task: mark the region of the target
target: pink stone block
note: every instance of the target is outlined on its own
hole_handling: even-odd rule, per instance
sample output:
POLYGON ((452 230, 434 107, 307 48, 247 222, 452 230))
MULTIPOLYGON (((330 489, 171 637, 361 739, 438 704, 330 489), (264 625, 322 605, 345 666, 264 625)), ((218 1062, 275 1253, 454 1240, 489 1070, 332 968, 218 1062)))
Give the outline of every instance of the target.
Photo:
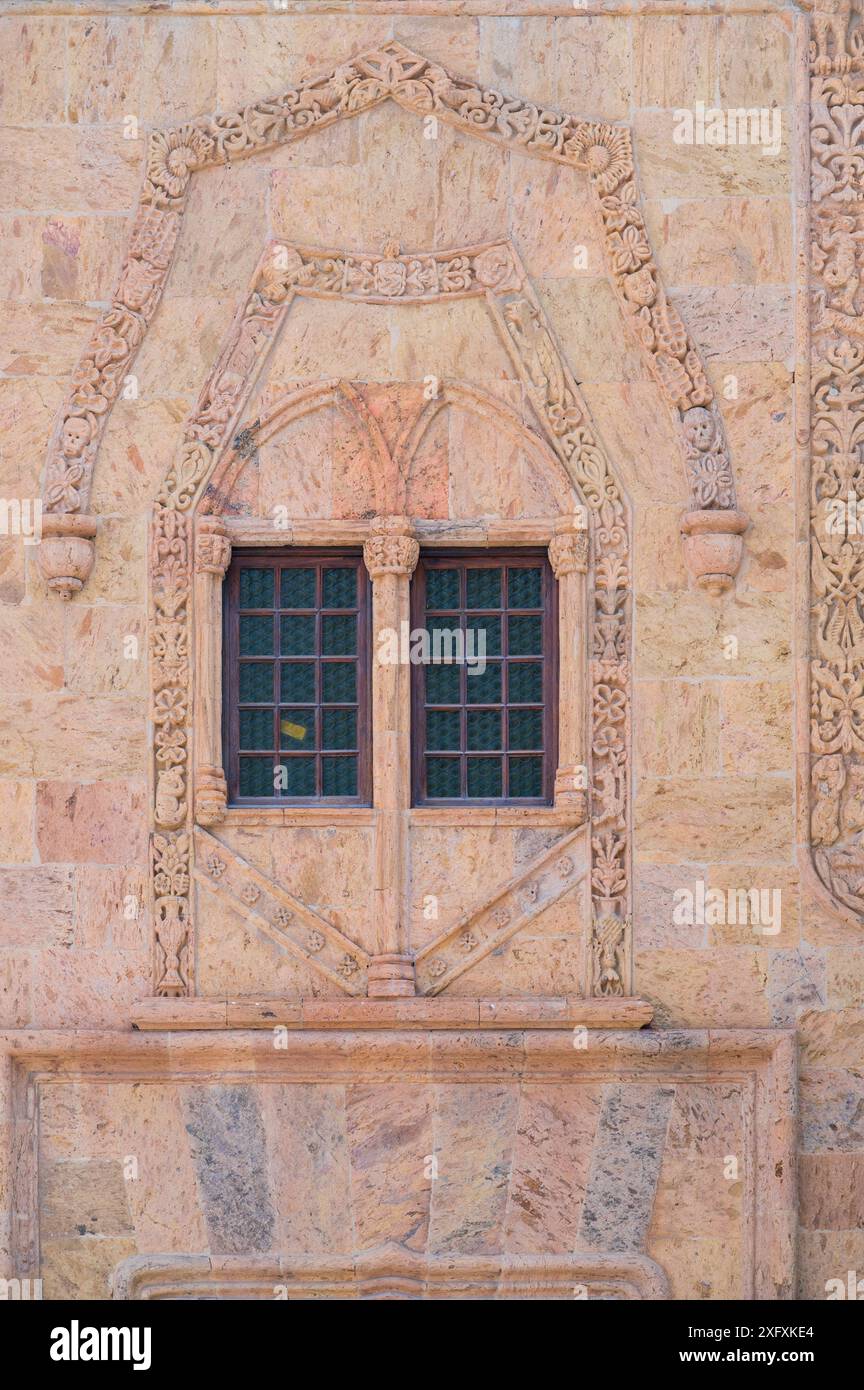
POLYGON ((37 787, 36 826, 37 845, 43 861, 93 863, 140 863, 146 860, 146 789, 142 784, 128 781, 87 783, 64 782, 40 782, 37 787))

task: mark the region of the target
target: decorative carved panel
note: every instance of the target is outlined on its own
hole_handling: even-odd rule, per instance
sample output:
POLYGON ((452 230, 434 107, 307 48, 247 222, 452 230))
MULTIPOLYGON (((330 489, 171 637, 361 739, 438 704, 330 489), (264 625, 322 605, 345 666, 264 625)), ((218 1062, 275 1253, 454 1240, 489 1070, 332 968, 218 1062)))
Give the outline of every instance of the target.
MULTIPOLYGON (((421 301, 457 294, 482 296, 525 389, 547 443, 583 499, 591 537, 592 571, 591 704, 588 758, 591 808, 592 993, 614 995, 630 992, 629 744, 630 740, 630 522, 627 504, 590 420, 587 408, 512 245, 498 244, 410 256, 304 252, 282 241, 267 246, 186 430, 176 458, 160 490, 153 522, 153 584, 163 597, 154 600, 153 711, 166 730, 156 748, 154 819, 154 889, 157 939, 155 987, 157 994, 194 994, 187 861, 185 894, 156 893, 156 845, 170 845, 187 857, 194 805, 188 791, 188 742, 191 713, 188 663, 181 668, 172 657, 173 646, 189 648, 188 517, 197 507, 205 517, 218 510, 235 477, 268 429, 267 419, 237 431, 246 401, 296 295, 316 297, 346 293, 379 297, 382 282, 399 289, 386 302, 415 303, 403 292, 418 266, 436 267, 424 278, 421 301), (461 266, 458 290, 439 268, 461 266), (165 549, 170 553, 169 573, 163 578, 165 549), (355 276, 356 265, 366 266, 362 283, 355 276), (330 265, 322 284, 318 268, 330 265)), ((381 464, 382 476, 397 483, 395 496, 383 498, 387 511, 399 511, 405 470, 390 458, 382 437, 349 385, 329 385, 298 393, 300 410, 337 397, 356 416, 381 464)), ((406 430, 406 449, 417 442, 416 428, 406 430)), ((206 552, 209 561, 214 541, 209 532, 206 552)), ((213 668, 198 679, 219 679, 213 668)))
POLYGON ((813 17, 810 96, 811 186, 811 460, 810 839, 817 873, 835 900, 860 918, 864 912, 864 710, 864 410, 864 249, 864 33, 848 2, 832 5, 817 4, 813 17))
MULTIPOLYGON (((607 268, 626 323, 677 422, 690 491, 690 508, 683 529, 702 544, 688 546, 688 559, 701 581, 719 589, 732 581, 741 549, 723 533, 718 549, 715 537, 719 521, 705 522, 704 512, 727 511, 733 537, 747 524, 735 510, 735 490, 722 418, 697 350, 659 280, 641 207, 628 127, 587 121, 480 88, 392 41, 274 97, 233 112, 198 118, 151 134, 142 194, 117 288, 76 369, 49 445, 44 484, 45 513, 71 517, 86 512, 96 456, 111 410, 155 312, 169 272, 193 173, 271 149, 391 99, 422 117, 433 115, 464 133, 563 164, 587 175, 603 233, 607 268), (726 573, 711 572, 720 555, 726 573)), ((432 253, 404 260, 396 256, 323 258, 295 249, 292 283, 305 275, 322 290, 384 299, 422 298, 427 289, 456 295, 473 280, 505 294, 508 263, 498 247, 488 247, 472 264, 432 253)), ((261 340, 271 334, 280 309, 268 293, 249 312, 215 380, 216 398, 200 403, 197 450, 184 460, 190 476, 206 466, 206 448, 231 411, 232 391, 261 340)), ((50 527, 39 559, 49 585, 67 596, 82 584, 92 563, 92 542, 72 519, 50 527), (72 557, 67 538, 74 535, 85 554, 72 557)), ((535 332, 530 308, 512 304, 508 323, 527 351, 535 332)), ((559 418, 555 425, 562 436, 567 428, 559 418)))

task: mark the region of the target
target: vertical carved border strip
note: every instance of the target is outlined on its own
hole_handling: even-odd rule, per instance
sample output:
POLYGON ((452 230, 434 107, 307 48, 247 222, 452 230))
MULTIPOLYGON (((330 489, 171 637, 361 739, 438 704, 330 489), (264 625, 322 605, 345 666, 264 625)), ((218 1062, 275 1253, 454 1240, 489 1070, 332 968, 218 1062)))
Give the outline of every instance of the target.
POLYGON ((257 102, 238 111, 198 118, 150 136, 144 186, 129 248, 110 310, 100 323, 73 377, 72 390, 61 408, 49 448, 44 491, 45 511, 55 515, 39 557, 47 582, 67 597, 86 580, 92 561, 92 540, 85 538, 78 547, 85 554, 71 578, 68 534, 85 535, 72 519, 88 505, 95 457, 114 398, 152 317, 168 275, 192 173, 270 149, 391 99, 421 116, 435 115, 468 134, 538 157, 553 160, 589 175, 610 275, 624 315, 677 423, 690 486, 690 508, 683 521, 687 561, 698 582, 715 592, 731 584, 741 558, 740 534, 747 522, 735 509, 735 492, 722 420, 697 350, 661 286, 641 210, 629 128, 581 120, 451 76, 446 70, 392 40, 272 99, 257 102))
MULTIPOLYGON (((194 928, 190 897, 193 801, 191 654, 193 540, 192 507, 201 487, 230 440, 268 352, 294 297, 290 290, 268 299, 257 288, 263 268, 258 264, 250 291, 242 302, 188 424, 179 449, 160 490, 151 523, 150 585, 151 717, 155 728, 152 777, 151 888, 154 926, 154 991, 159 996, 194 994, 194 928)), ((223 803, 223 784, 210 760, 196 770, 206 823, 210 823, 223 803)), ((227 564, 227 546, 213 523, 199 538, 195 562, 204 569, 227 564)), ((243 452, 245 440, 234 436, 234 449, 243 452)))
POLYGON ((816 5, 810 49, 811 258, 810 493, 810 842, 817 874, 835 901, 860 918, 864 912, 864 851, 860 845, 864 821, 864 545, 864 296, 861 292, 864 251, 864 34, 848 3, 816 5))
POLYGON ((171 996, 190 994, 194 956, 193 926, 190 908, 190 741, 189 718, 191 558, 191 519, 178 508, 156 507, 151 526, 150 633, 152 698, 154 827, 150 840, 154 934, 154 985, 156 994, 171 996))
POLYGON ((592 623, 590 674, 591 711, 588 749, 591 822, 591 994, 619 995, 632 993, 630 746, 631 716, 630 710, 632 601, 629 510, 593 426, 586 404, 553 339, 551 329, 523 271, 519 288, 488 292, 486 299, 548 440, 576 484, 589 509, 593 544, 592 623))
MULTIPOLYGON (((392 248, 382 255, 309 251, 281 242, 266 246, 250 288, 204 388, 178 454, 159 493, 160 508, 189 513, 198 498, 209 513, 217 506, 210 480, 230 444, 235 456, 254 453, 258 433, 255 426, 232 436, 267 353, 281 327, 294 296, 341 297, 406 304, 469 294, 483 296, 551 446, 588 505, 594 550, 589 773, 592 810, 592 994, 623 995, 631 991, 630 762, 631 526, 627 505, 590 420, 587 407, 555 343, 550 328, 512 245, 492 242, 458 251, 398 255, 392 248)), ((191 700, 187 674, 184 720, 188 720, 191 700)), ((191 816, 191 798, 183 787, 185 814, 191 816)), ((158 776, 154 803, 160 830, 158 776)), ((157 980, 157 992, 165 992, 164 980, 157 980)))

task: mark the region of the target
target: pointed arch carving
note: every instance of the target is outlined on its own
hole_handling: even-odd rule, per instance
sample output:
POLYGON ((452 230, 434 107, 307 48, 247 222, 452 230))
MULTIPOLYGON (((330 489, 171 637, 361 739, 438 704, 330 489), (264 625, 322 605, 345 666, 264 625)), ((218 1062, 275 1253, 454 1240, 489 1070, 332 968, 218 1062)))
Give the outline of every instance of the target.
MULTIPOLYGON (((728 587, 737 571, 746 521, 736 509, 735 487, 722 417, 696 347, 661 285, 642 214, 629 127, 579 119, 454 77, 444 68, 392 40, 266 101, 150 133, 142 192, 118 286, 79 362, 49 442, 43 491, 47 538, 39 559, 49 585, 67 597, 84 583, 92 566, 94 521, 86 515, 96 457, 109 414, 158 305, 177 244, 191 176, 204 169, 256 154, 305 136, 391 99, 419 116, 435 116, 463 132, 524 153, 560 163, 588 176, 609 275, 626 322, 676 421, 688 484, 690 509, 683 520, 687 560, 697 580, 713 591, 728 587)), ((387 303, 397 294, 393 280, 380 285, 387 303)))
MULTIPOLYGON (((373 453, 387 446, 352 386, 330 381, 292 393, 262 420, 237 428, 267 356, 297 295, 320 297, 361 292, 352 280, 345 291, 319 285, 297 269, 305 254, 284 242, 267 245, 159 492, 151 530, 151 661, 154 738, 152 861, 156 993, 194 994, 194 943, 190 899, 194 825, 218 821, 221 769, 205 767, 202 797, 198 769, 192 794, 192 698, 188 655, 192 642, 193 570, 224 571, 231 551, 218 513, 241 467, 262 441, 288 420, 341 401, 365 429, 373 453)), ((626 995, 631 989, 631 903, 630 710, 632 617, 630 508, 593 426, 584 401, 512 245, 499 243, 446 252, 361 257, 371 268, 372 295, 383 263, 387 279, 408 285, 414 267, 430 262, 461 263, 460 286, 423 284, 423 302, 455 294, 481 296, 529 398, 540 429, 535 446, 549 450, 584 503, 589 546, 570 535, 555 538, 560 547, 571 547, 573 565, 590 571, 590 621, 588 775, 590 808, 591 994, 626 995)), ((403 497, 404 468, 435 410, 433 402, 406 428, 386 475, 398 492, 387 500, 388 511, 403 497)), ((527 427, 505 406, 473 388, 445 385, 445 400, 470 401, 476 409, 499 413, 507 426, 525 434, 527 427)), ((317 252, 314 259, 330 263, 359 259, 346 253, 317 252)), ((412 303, 410 295, 388 296, 387 303, 412 303)))

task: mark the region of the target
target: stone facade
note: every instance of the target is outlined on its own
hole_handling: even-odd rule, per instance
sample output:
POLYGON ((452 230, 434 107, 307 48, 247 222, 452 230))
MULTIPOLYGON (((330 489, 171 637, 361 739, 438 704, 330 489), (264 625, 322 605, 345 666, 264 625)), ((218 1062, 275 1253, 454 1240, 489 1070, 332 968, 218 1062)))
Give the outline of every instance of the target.
POLYGON ((42 1278, 46 1297, 425 1296, 820 1299, 864 1264, 860 1092, 864 1049, 859 557, 862 168, 859 158, 864 32, 841 6, 690 4, 667 16, 648 5, 429 3, 222 5, 13 5, 0 2, 0 196, 4 243, 0 362, 0 1012, 4 1067, 0 1151, 3 1275, 42 1278), (547 547, 559 592, 560 720, 554 803, 547 807, 411 807, 407 671, 375 664, 371 807, 231 807, 222 750, 222 577, 243 546, 361 546, 372 583, 374 627, 399 627, 420 549, 446 545, 547 547))

